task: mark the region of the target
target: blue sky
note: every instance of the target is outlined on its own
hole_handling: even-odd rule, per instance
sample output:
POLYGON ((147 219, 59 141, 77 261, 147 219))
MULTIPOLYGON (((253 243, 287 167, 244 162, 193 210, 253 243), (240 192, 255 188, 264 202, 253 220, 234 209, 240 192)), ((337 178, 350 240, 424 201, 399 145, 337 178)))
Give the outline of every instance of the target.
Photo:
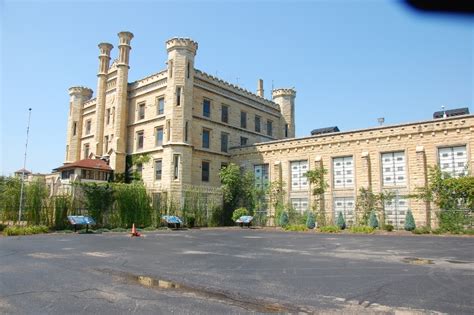
MULTIPOLYGON (((64 159, 68 104, 68 86, 82 85, 97 89, 98 43, 104 41, 117 45, 117 32, 127 30, 136 34, 132 42, 130 82, 165 68, 166 53, 164 42, 172 36, 191 37, 199 43, 196 61, 197 68, 254 91, 259 77, 264 80, 266 98, 273 87, 296 87, 296 136, 307 136, 313 128, 337 125, 342 131, 377 125, 377 117, 384 117, 387 124, 430 119, 433 112, 442 108, 473 107, 474 92, 473 77, 474 24, 472 18, 437 15, 419 15, 398 1, 279 1, 201 2, 181 1, 173 2, 151 1, 0 1, 1 39, 1 103, 0 128, 1 174, 6 175, 22 167, 26 132, 28 108, 33 107, 27 168, 35 172, 50 172, 52 168, 62 165, 64 159)), ((114 48, 113 58, 118 54, 114 48)))

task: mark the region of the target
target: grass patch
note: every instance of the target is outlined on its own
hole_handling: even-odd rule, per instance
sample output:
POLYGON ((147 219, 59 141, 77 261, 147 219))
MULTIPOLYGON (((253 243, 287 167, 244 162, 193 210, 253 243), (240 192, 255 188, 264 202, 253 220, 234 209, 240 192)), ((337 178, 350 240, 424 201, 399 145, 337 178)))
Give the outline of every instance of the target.
POLYGON ((287 225, 289 226, 285 227, 285 231, 295 231, 299 232, 302 231, 306 231, 309 229, 304 225, 287 225))
POLYGON ((157 228, 153 226, 149 226, 144 228, 143 227, 142 231, 156 231, 157 229, 157 228))
POLYGON ((354 226, 350 228, 350 232, 352 233, 365 234, 370 234, 374 232, 375 230, 375 228, 368 226, 354 226))
POLYGON ((29 235, 47 233, 49 232, 49 228, 46 226, 39 225, 37 226, 10 226, 6 227, 3 231, 3 234, 6 236, 29 235))
POLYGON ((328 226, 323 226, 319 228, 320 232, 327 233, 339 233, 341 230, 339 226, 335 225, 330 225, 328 226))
POLYGON ((127 229, 118 227, 118 228, 111 229, 110 231, 113 232, 125 232, 129 231, 127 229))
POLYGON ((412 233, 415 234, 430 234, 430 230, 431 231, 429 227, 423 226, 422 227, 418 227, 413 230, 412 233))
POLYGON ((93 231, 96 233, 105 233, 110 232, 110 230, 106 228, 100 228, 93 231))
POLYGON ((467 229, 463 231, 463 234, 470 235, 474 235, 474 229, 467 229))

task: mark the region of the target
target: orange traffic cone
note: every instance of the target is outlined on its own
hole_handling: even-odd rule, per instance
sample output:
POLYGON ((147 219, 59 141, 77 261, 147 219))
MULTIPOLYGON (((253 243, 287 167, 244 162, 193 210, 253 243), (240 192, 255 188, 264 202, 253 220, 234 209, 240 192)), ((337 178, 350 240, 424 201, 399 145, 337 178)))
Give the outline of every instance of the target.
POLYGON ((132 225, 131 237, 139 237, 140 235, 141 234, 137 232, 135 226, 134 222, 132 225))

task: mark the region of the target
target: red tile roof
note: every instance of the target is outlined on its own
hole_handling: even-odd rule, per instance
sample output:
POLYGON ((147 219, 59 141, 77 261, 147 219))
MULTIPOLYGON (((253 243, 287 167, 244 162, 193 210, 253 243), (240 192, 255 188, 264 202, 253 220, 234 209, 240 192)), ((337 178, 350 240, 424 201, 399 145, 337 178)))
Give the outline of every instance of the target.
POLYGON ((15 170, 15 174, 22 174, 24 170, 25 175, 26 174, 31 174, 31 172, 29 170, 25 169, 21 168, 23 169, 20 169, 16 171, 15 170))
POLYGON ((77 168, 83 168, 100 170, 107 171, 112 171, 112 168, 104 161, 100 159, 84 159, 71 163, 67 163, 62 166, 59 167, 54 169, 54 171, 60 171, 68 169, 77 168))

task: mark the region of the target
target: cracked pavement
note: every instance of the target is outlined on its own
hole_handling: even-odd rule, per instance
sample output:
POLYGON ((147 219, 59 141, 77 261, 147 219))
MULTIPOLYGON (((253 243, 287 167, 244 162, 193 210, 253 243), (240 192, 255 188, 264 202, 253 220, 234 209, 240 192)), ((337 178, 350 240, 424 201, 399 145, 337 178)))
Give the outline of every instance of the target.
POLYGON ((14 237, 0 237, 0 314, 65 314, 76 313, 127 314, 248 314, 275 312, 286 313, 357 313, 390 314, 407 312, 418 314, 433 313, 474 314, 474 237, 402 236, 291 233, 254 229, 238 228, 148 232, 141 238, 131 238, 125 233, 107 233, 91 235, 67 234, 54 234, 14 237), (137 280, 137 276, 145 276, 155 283, 175 283, 172 287, 144 285, 137 280))

